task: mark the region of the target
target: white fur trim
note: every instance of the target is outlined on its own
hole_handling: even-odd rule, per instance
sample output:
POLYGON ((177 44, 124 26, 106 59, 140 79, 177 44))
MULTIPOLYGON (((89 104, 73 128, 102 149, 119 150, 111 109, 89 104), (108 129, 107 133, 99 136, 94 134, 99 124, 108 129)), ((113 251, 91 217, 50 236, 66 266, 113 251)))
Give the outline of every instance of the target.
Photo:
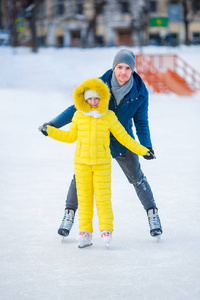
POLYGON ((86 112, 82 111, 83 114, 87 116, 91 116, 95 118, 99 118, 104 115, 100 113, 96 110, 90 110, 92 111, 86 112))

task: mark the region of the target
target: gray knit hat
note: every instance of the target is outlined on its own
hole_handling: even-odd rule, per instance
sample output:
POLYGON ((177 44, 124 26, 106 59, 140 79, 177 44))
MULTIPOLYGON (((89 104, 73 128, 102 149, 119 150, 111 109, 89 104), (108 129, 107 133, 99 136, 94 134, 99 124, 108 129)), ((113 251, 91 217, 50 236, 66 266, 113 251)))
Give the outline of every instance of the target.
POLYGON ((132 71, 134 71, 135 65, 135 57, 134 53, 131 50, 123 49, 119 51, 118 51, 115 56, 113 61, 113 65, 112 69, 114 69, 117 64, 121 63, 125 63, 129 65, 131 67, 132 71))

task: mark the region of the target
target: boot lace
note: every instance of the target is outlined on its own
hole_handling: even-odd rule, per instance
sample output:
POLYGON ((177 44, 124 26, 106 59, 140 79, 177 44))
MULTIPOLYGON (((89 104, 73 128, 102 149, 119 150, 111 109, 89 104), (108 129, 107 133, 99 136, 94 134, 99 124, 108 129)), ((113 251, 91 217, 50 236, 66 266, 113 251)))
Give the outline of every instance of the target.
POLYGON ((159 217, 157 213, 155 213, 153 214, 148 216, 148 219, 151 230, 154 229, 160 229, 161 227, 160 221, 159 217))

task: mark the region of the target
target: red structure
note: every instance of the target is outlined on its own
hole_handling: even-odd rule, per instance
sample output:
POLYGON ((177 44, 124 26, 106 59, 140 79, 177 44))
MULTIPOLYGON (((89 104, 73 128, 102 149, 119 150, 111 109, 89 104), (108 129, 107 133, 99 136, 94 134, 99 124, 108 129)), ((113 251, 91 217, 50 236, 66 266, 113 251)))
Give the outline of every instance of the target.
POLYGON ((192 95, 200 89, 200 73, 198 72, 177 55, 146 55, 140 54, 136 56, 136 69, 138 73, 147 84, 150 87, 157 93, 165 93, 172 92, 177 94, 181 96, 188 96, 192 95))

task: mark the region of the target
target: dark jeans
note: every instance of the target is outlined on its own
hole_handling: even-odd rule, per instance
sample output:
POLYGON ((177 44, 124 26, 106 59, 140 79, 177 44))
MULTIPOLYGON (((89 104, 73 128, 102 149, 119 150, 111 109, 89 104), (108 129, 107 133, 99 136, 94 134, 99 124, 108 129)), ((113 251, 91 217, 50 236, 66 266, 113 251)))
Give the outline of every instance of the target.
MULTIPOLYGON (((126 152, 119 156, 115 158, 121 168, 126 176, 129 182, 129 183, 133 184, 134 187, 139 199, 141 202, 143 206, 146 211, 151 208, 156 206, 156 204, 154 200, 153 194, 145 176, 144 175, 141 169, 139 161, 139 156, 128 150, 126 152)), ((66 202, 66 208, 76 210, 78 207, 78 203, 76 189, 75 176, 73 176, 68 192, 66 202)))

